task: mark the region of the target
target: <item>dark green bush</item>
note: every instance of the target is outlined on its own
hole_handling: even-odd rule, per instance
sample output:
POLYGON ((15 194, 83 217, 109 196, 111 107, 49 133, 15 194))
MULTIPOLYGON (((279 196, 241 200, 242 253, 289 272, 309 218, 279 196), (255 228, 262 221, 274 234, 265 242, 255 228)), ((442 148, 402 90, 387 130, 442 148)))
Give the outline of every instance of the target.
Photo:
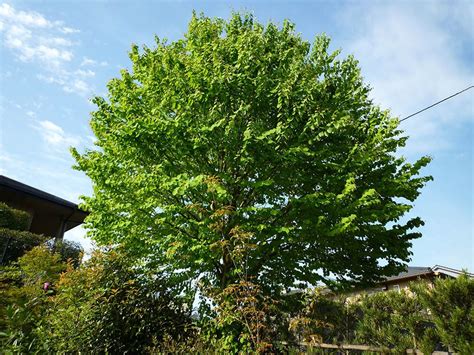
POLYGON ((467 273, 455 279, 440 279, 436 280, 433 287, 427 287, 421 284, 411 287, 413 288, 424 307, 430 310, 430 317, 435 324, 437 331, 442 342, 445 346, 450 347, 461 354, 474 354, 474 279, 470 278, 467 273))
POLYGON ((30 218, 30 214, 24 211, 15 209, 8 206, 7 204, 0 202, 0 228, 5 228, 13 230, 26 231, 29 227, 30 218))
POLYGON ((345 297, 339 297, 331 293, 324 292, 323 289, 317 288, 304 294, 303 308, 290 322, 291 329, 296 338, 301 341, 313 341, 329 343, 351 343, 354 338, 354 329, 359 316, 357 306, 346 301, 345 297))
POLYGON ((61 278, 55 290, 56 294, 52 300, 53 304, 48 315, 48 322, 42 332, 42 344, 47 344, 49 349, 62 353, 144 353, 146 349, 154 346, 167 336, 175 340, 185 338, 191 323, 189 315, 185 310, 178 293, 163 275, 134 267, 126 254, 111 251, 106 253, 97 253, 89 260, 76 269, 70 268, 61 278))
POLYGON ((47 243, 48 247, 53 251, 61 255, 61 260, 65 262, 70 262, 76 269, 80 265, 84 251, 80 243, 73 241, 64 239, 56 241, 56 243, 54 239, 50 239, 47 243))
POLYGON ((43 332, 41 328, 45 321, 49 308, 51 291, 44 291, 44 282, 54 285, 62 272, 66 270, 66 264, 62 262, 59 254, 53 254, 46 246, 38 246, 27 252, 16 261, 7 266, 0 267, 0 347, 7 354, 16 354, 37 353, 42 347, 39 334, 43 332))
POLYGON ((7 264, 16 260, 28 251, 39 245, 43 243, 47 240, 47 237, 39 235, 25 231, 18 231, 5 228, 0 228, 0 259, 3 265, 7 264))
POLYGON ((393 291, 377 293, 372 295, 365 296, 359 304, 360 309, 363 315, 357 324, 355 330, 357 339, 360 343, 404 350, 410 348, 414 349, 422 347, 424 352, 432 353, 439 342, 439 337, 436 332, 433 332, 434 324, 431 322, 428 309, 425 308, 416 295, 409 290, 404 290, 401 292, 393 291))
MULTIPOLYGON (((362 299, 359 305, 363 315, 357 324, 356 329, 357 339, 360 343, 404 350, 410 348, 418 348, 421 342, 426 347, 428 343, 427 334, 424 333, 434 325, 429 321, 428 312, 420 302, 418 298, 409 291, 402 290, 402 292, 392 291, 378 293, 366 296, 362 299)), ((436 340, 432 346, 431 353, 435 348, 436 340)), ((429 339, 433 338, 433 334, 429 333, 429 339)))

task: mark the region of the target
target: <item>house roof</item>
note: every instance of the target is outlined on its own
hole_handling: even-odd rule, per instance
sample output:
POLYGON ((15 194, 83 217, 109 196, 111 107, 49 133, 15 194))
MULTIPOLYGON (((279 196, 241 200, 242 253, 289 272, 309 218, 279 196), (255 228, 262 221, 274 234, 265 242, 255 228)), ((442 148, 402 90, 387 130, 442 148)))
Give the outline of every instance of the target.
POLYGON ((430 267, 414 267, 408 266, 405 271, 402 272, 397 275, 393 276, 387 278, 386 281, 392 281, 406 278, 410 278, 420 276, 431 274, 433 273, 433 272, 430 267))
POLYGON ((0 175, 0 187, 4 187, 15 190, 19 192, 28 194, 41 199, 49 201, 53 203, 61 205, 72 208, 79 208, 76 204, 51 194, 17 181, 2 175, 0 175))
MULTIPOLYGON (((431 268, 435 275, 442 274, 453 277, 457 277, 465 272, 463 271, 447 267, 440 265, 436 265, 431 268)), ((467 272, 466 273, 470 278, 474 278, 474 274, 467 272)))
MULTIPOLYGON (((419 277, 425 277, 435 275, 444 275, 452 277, 457 277, 464 273, 463 271, 443 266, 439 265, 436 265, 432 267, 416 267, 408 266, 405 271, 402 272, 397 275, 386 278, 385 282, 390 282, 419 277)), ((474 274, 468 273, 467 274, 470 278, 474 277, 474 274)))
POLYGON ((77 226, 83 222, 88 213, 80 209, 77 204, 7 177, 0 174, 0 200, 15 208, 27 211, 31 214, 33 218, 30 229, 33 233, 44 234, 50 236, 59 236, 61 239, 64 232, 77 226), (59 224, 65 226, 58 229, 59 224))

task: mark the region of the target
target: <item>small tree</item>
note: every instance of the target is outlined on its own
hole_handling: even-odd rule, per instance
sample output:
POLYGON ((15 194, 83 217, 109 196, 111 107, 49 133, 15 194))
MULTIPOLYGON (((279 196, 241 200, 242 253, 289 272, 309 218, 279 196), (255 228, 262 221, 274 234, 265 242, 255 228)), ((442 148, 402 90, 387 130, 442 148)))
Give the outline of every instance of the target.
POLYGON ((28 230, 28 228, 31 216, 27 212, 13 208, 4 203, 0 202, 0 228, 4 228, 14 230, 24 231, 28 230))
POLYGON ((315 288, 314 290, 306 292, 303 302, 303 307, 292 319, 290 323, 290 328, 298 339, 311 342, 338 343, 342 343, 351 344, 354 340, 354 332, 356 323, 358 320, 358 306, 346 301, 344 297, 325 292, 323 290, 328 291, 327 289, 315 288))
POLYGON ((211 343, 217 352, 248 352, 263 353, 274 350, 273 345, 274 341, 277 341, 278 333, 275 324, 278 318, 279 313, 276 306, 276 302, 264 294, 260 286, 250 281, 241 280, 238 284, 231 284, 222 291, 218 290, 211 291, 208 295, 216 305, 215 311, 217 316, 207 323, 204 322, 204 335, 207 336, 206 341, 211 343))
POLYGON ((73 241, 64 239, 62 240, 56 240, 52 239, 47 242, 48 247, 53 251, 61 255, 62 261, 66 262, 70 262, 74 267, 78 267, 82 261, 84 250, 80 243, 73 241))

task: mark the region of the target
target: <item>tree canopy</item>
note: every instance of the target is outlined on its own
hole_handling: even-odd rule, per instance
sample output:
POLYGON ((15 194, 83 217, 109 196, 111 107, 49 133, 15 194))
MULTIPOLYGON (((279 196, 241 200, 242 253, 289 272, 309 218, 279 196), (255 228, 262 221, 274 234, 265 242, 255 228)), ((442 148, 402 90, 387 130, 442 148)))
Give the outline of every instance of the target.
POLYGON ((108 83, 108 98, 96 97, 90 123, 96 138, 96 148, 80 153, 73 149, 78 169, 84 171, 93 181, 93 196, 84 198, 84 206, 91 212, 86 221, 90 236, 100 244, 122 245, 137 256, 185 280, 201 280, 221 289, 240 279, 250 277, 269 291, 276 292, 303 282, 351 282, 368 283, 398 272, 410 258, 411 241, 421 235, 415 230, 423 223, 420 218, 403 218, 430 177, 420 176, 420 169, 430 162, 426 156, 410 164, 396 152, 408 140, 400 129, 398 119, 374 104, 369 97, 370 87, 364 83, 357 61, 351 56, 341 59, 339 51, 330 52, 330 39, 323 35, 317 36, 312 44, 302 39, 291 23, 261 25, 250 15, 234 14, 228 21, 193 15, 184 38, 170 43, 156 38, 155 48, 133 46, 130 55, 133 67, 108 83))

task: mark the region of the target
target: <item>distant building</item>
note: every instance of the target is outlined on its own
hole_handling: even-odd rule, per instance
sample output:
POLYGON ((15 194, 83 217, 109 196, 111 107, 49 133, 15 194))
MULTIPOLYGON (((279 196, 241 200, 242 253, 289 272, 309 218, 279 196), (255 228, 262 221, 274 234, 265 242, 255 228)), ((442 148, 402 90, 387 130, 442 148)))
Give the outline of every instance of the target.
MULTIPOLYGON (((389 277, 382 281, 372 288, 361 290, 357 292, 353 292, 353 294, 367 293, 369 294, 377 292, 381 292, 391 290, 400 290, 408 288, 409 284, 414 281, 423 280, 432 283, 438 278, 456 278, 463 274, 463 271, 439 265, 436 265, 432 267, 412 267, 408 266, 406 270, 395 276, 389 277)), ((469 277, 473 278, 474 274, 467 273, 469 277)))
POLYGON ((53 195, 4 176, 0 174, 0 201, 5 203, 10 206, 27 212, 31 215, 30 226, 29 230, 34 233, 41 234, 59 239, 63 238, 65 232, 81 224, 84 220, 88 213, 80 209, 76 204, 53 195))

